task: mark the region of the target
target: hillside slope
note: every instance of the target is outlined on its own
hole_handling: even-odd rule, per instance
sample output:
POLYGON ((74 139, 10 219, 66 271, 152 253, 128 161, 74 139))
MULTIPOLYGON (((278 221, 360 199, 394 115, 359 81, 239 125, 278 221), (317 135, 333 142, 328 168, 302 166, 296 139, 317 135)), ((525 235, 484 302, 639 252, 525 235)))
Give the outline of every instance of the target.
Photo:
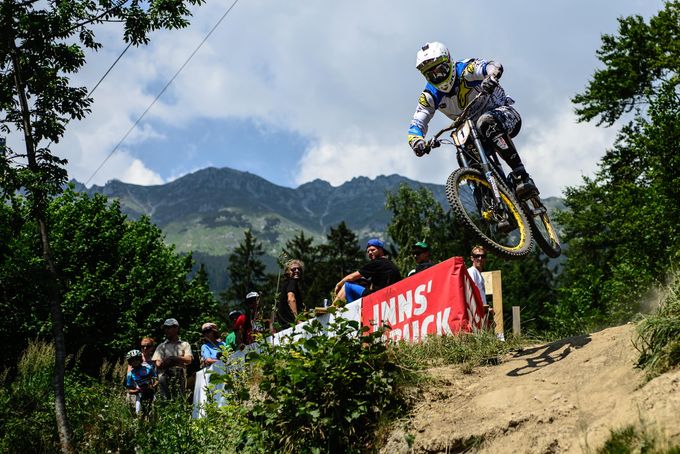
POLYGON ((630 425, 643 426, 680 445, 680 370, 665 374, 645 384, 640 370, 634 368, 637 353, 632 343, 634 325, 629 324, 597 332, 588 336, 580 336, 526 349, 509 356, 499 365, 479 368, 470 374, 463 374, 458 367, 435 368, 429 372, 435 382, 427 389, 413 413, 404 419, 392 434, 383 452, 422 453, 482 452, 487 453, 572 453, 593 452, 603 445, 612 430, 630 425), (411 448, 406 441, 406 437, 415 436, 411 448))

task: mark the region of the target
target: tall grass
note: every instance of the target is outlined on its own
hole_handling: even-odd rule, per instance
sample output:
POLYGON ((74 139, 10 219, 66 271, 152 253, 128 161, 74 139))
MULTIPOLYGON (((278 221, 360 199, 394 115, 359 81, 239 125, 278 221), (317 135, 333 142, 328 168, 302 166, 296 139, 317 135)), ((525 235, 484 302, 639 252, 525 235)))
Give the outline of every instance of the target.
POLYGON ((498 364, 502 355, 526 345, 528 341, 524 338, 510 336, 507 341, 500 341, 493 333, 486 331, 473 333, 462 333, 458 335, 446 336, 429 336, 423 342, 415 343, 402 342, 393 345, 392 352, 398 365, 404 368, 417 370, 432 367, 457 364, 462 365, 463 371, 469 372, 477 366, 498 364))
POLYGON ((655 313, 644 317, 637 327, 637 334, 634 344, 640 354, 637 365, 645 370, 648 378, 652 378, 674 368, 680 364, 680 274, 676 274, 673 281, 661 294, 659 307, 655 313))

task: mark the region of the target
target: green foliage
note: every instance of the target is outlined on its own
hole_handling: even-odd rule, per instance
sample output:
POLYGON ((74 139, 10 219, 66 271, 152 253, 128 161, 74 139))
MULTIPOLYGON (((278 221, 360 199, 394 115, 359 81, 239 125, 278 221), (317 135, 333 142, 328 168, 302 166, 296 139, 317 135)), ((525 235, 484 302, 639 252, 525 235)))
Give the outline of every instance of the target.
MULTIPOLYGON (((217 303, 210 292, 205 275, 199 273, 191 280, 186 279, 191 267, 191 257, 178 256, 171 247, 164 245, 162 233, 145 218, 131 222, 121 213, 118 203, 110 203, 101 195, 90 197, 67 190, 62 196, 54 199, 46 212, 52 227, 52 248, 55 255, 55 265, 61 278, 67 352, 73 354, 87 344, 83 354, 95 373, 103 357, 115 358, 136 345, 141 337, 149 334, 160 338, 162 321, 171 316, 178 319, 187 332, 198 332, 202 322, 217 315, 217 303)), ((50 316, 46 303, 46 281, 38 230, 34 224, 23 224, 7 245, 7 252, 0 256, 0 343, 5 358, 15 358, 31 337, 51 338, 50 316)), ((0 211, 5 216, 13 216, 12 208, 2 204, 0 211)), ((22 217, 28 209, 23 203, 18 208, 22 217)))
POLYGON ((655 313, 647 316, 638 324, 635 345, 640 353, 637 366, 646 370, 648 378, 652 378, 678 366, 680 362, 680 276, 676 274, 674 282, 664 289, 659 300, 659 306, 655 313))
POLYGON ((429 244, 433 261, 441 261, 453 256, 466 256, 474 242, 471 237, 459 223, 455 222, 451 213, 445 213, 442 207, 435 199, 431 191, 424 187, 420 187, 416 191, 405 184, 401 184, 397 192, 387 194, 386 207, 392 211, 393 215, 387 229, 388 233, 398 247, 398 252, 395 261, 403 275, 416 266, 410 254, 412 245, 418 241, 424 241, 429 244))
MULTIPOLYGON (((426 241, 430 246, 434 263, 455 256, 469 257, 470 252, 476 241, 465 228, 454 220, 451 212, 446 213, 427 188, 422 187, 416 190, 402 184, 396 193, 388 193, 386 205, 394 214, 388 228, 388 233, 399 248, 396 260, 404 275, 416 266, 410 254, 412 245, 417 241, 426 241)), ((547 329, 544 309, 555 301, 553 286, 554 276, 548 265, 548 260, 536 250, 530 255, 520 260, 508 261, 488 255, 486 270, 500 270, 502 275, 504 307, 509 318, 512 304, 522 307, 523 328, 532 332, 547 329)))
POLYGON ((230 394, 233 408, 247 408, 252 418, 250 425, 241 435, 241 442, 246 444, 251 437, 262 443, 255 451, 274 452, 361 452, 372 449, 373 433, 381 414, 395 409, 399 402, 397 386, 399 371, 388 355, 386 344, 381 340, 382 330, 369 334, 364 333, 357 323, 337 317, 327 328, 332 337, 326 336, 326 330, 317 319, 304 327, 305 334, 298 339, 290 338, 280 345, 263 344, 260 354, 250 354, 249 358, 257 380, 257 393, 237 392, 230 394), (249 395, 250 399, 245 401, 239 400, 249 395))
POLYGON ((476 366, 494 364, 499 363, 502 355, 523 346, 528 342, 525 338, 509 336, 506 342, 498 340, 494 333, 486 331, 480 331, 473 333, 462 333, 450 336, 429 336, 426 341, 419 343, 402 342, 395 344, 391 352, 396 363, 403 368, 420 369, 445 365, 458 364, 463 365, 465 370, 470 370, 476 366))
POLYGON ((563 334, 591 329, 628 320, 637 312, 650 287, 661 284, 668 270, 679 258, 680 192, 680 100, 678 96, 680 57, 677 45, 680 28, 680 3, 674 1, 665 3, 665 8, 646 25, 639 17, 621 19, 620 37, 605 36, 599 56, 607 65, 607 70, 597 71, 586 93, 574 99, 585 108, 578 112, 585 120, 601 114, 603 122, 610 124, 636 103, 643 102, 649 106, 645 115, 638 113, 633 121, 621 129, 613 149, 606 152, 593 179, 585 178, 581 186, 566 189, 566 204, 569 209, 557 217, 564 230, 564 240, 569 244, 568 257, 564 272, 560 279, 559 303, 553 307, 550 316, 553 326, 563 334), (634 64, 642 65, 641 72, 631 69, 634 64))
POLYGON ((227 302, 233 304, 237 304, 244 301, 246 294, 252 291, 262 291, 266 279, 265 270, 265 266, 261 259, 264 254, 263 246, 254 236, 251 229, 244 230, 244 239, 229 257, 228 273, 230 278, 230 285, 227 289, 221 296, 227 302))
POLYGON ((612 430, 609 437, 603 446, 595 451, 599 454, 630 454, 634 453, 651 454, 676 454, 680 453, 680 446, 670 447, 654 433, 643 427, 640 428, 630 425, 616 430, 612 430))
POLYGON ((331 227, 326 237, 326 243, 318 246, 320 258, 318 277, 313 287, 316 291, 319 299, 313 300, 318 304, 324 298, 329 298, 332 291, 336 283, 346 275, 358 270, 361 265, 367 260, 365 254, 364 249, 359 244, 357 235, 343 221, 335 227, 331 227))
POLYGON ((581 120, 591 120, 600 115, 599 124, 612 125, 621 115, 645 104, 658 95, 659 91, 669 86, 676 86, 680 81, 680 48, 677 44, 680 40, 680 2, 674 0, 665 2, 665 7, 647 23, 638 15, 618 19, 619 25, 618 36, 606 34, 602 36, 602 46, 597 52, 598 57, 605 67, 596 71, 584 94, 575 95, 573 102, 581 106, 575 110, 581 120))

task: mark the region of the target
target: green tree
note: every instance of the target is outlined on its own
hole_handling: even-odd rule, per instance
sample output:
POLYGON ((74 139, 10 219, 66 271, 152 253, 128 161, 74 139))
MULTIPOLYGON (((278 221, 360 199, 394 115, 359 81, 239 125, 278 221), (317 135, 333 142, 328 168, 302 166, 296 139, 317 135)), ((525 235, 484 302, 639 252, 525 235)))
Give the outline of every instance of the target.
POLYGON ((321 299, 326 298, 330 299, 333 290, 335 285, 341 278, 350 273, 357 270, 367 259, 363 250, 359 245, 357 236, 343 221, 335 227, 331 227, 326 237, 326 243, 319 245, 320 261, 318 278, 315 285, 318 290, 321 299))
MULTIPOLYGON (((321 258, 318 246, 314 245, 314 238, 305 236, 304 231, 301 230, 295 237, 285 243, 284 251, 284 261, 280 265, 282 270, 287 260, 292 259, 296 259, 300 260, 305 264, 304 273, 302 277, 303 285, 303 301, 306 307, 310 309, 316 306, 324 297, 328 289, 321 288, 321 279, 319 279, 321 270, 320 261, 321 258)), ((280 280, 284 280, 283 275, 280 280)))
MULTIPOLYGON (((52 200, 47 211, 47 219, 52 227, 52 243, 56 265, 61 278, 67 354, 80 353, 83 367, 91 373, 96 373, 102 360, 107 358, 115 360, 132 347, 145 335, 159 335, 162 321, 169 317, 176 317, 189 332, 198 332, 201 323, 217 314, 218 306, 208 287, 206 274, 200 272, 190 281, 191 257, 178 255, 171 246, 164 245, 162 232, 146 218, 129 222, 117 202, 110 203, 101 194, 90 197, 67 190, 63 195, 52 200)), ((8 253, 0 257, 0 352, 7 359, 15 359, 31 338, 49 339, 49 311, 45 304, 45 286, 35 281, 41 270, 39 233, 34 223, 25 223, 13 238, 8 253)), ((11 207, 3 206, 0 212, 7 212, 11 207)))
POLYGON ((646 106, 665 89, 677 86, 680 81, 678 77, 680 66, 680 2, 673 0, 665 3, 664 9, 650 19, 648 25, 640 15, 618 18, 619 24, 618 35, 602 35, 602 47, 596 53, 605 68, 596 70, 584 93, 575 96, 572 101, 578 105, 576 112, 581 121, 589 121, 599 116, 598 124, 611 125, 625 113, 646 106))
POLYGON ((405 184, 401 184, 397 191, 387 194, 386 206, 393 214, 387 228, 387 232, 398 247, 396 262, 404 275, 414 267, 414 261, 410 254, 412 245, 418 241, 426 241, 430 247, 433 261, 442 261, 454 256, 466 256, 474 241, 462 226, 458 223, 450 212, 445 212, 443 208, 435 199, 431 191, 424 187, 414 189, 405 184))
POLYGON ((573 98, 581 107, 576 110, 581 120, 589 120, 601 115, 600 123, 611 124, 625 112, 636 108, 635 119, 621 129, 613 149, 607 151, 594 178, 586 178, 581 186, 568 188, 566 192, 566 204, 569 210, 561 214, 559 221, 564 227, 566 241, 569 245, 567 262, 560 280, 558 304, 553 308, 552 323, 558 329, 564 332, 624 321, 637 311, 650 286, 661 283, 670 267, 677 261, 680 244, 677 228, 680 221, 679 197, 680 145, 680 101, 679 88, 680 50, 677 45, 680 35, 680 2, 672 1, 646 24, 638 15, 620 19, 619 36, 605 35, 598 56, 606 65, 605 69, 597 70, 585 93, 573 98))
POLYGON ((244 230, 244 239, 235 249, 233 253, 229 256, 229 265, 227 271, 230 278, 230 284, 226 291, 221 294, 224 301, 232 305, 237 304, 243 301, 247 293, 253 291, 262 291, 266 281, 265 266, 261 259, 264 254, 264 250, 262 244, 255 238, 250 229, 244 230))
POLYGON ((135 45, 148 43, 148 34, 155 29, 186 27, 190 14, 187 5, 199 4, 204 0, 151 0, 142 5, 139 1, 127 2, 76 0, 65 2, 48 2, 5 0, 0 6, 0 109, 5 114, 0 121, 1 131, 11 132, 11 127, 23 135, 24 153, 3 146, 0 152, 0 180, 3 186, 2 204, 19 188, 25 188, 30 203, 31 213, 40 230, 47 298, 50 307, 55 345, 55 415, 63 452, 71 451, 70 436, 64 396, 64 361, 65 357, 59 276, 54 263, 45 211, 50 196, 59 193, 67 178, 63 160, 51 153, 48 145, 43 145, 43 141, 58 142, 69 119, 81 119, 89 112, 91 101, 85 88, 71 86, 68 76, 80 70, 85 64, 84 49, 97 50, 102 46, 95 39, 94 26, 106 22, 124 22, 124 40, 135 45))

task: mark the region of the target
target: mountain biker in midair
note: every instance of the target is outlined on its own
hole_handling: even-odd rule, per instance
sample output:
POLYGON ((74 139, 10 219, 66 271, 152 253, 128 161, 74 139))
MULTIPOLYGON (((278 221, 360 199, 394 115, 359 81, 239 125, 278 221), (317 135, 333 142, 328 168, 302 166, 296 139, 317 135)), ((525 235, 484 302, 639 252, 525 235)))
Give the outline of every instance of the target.
POLYGON ((489 96, 482 96, 470 107, 469 118, 475 122, 487 145, 492 145, 496 151, 510 167, 515 181, 517 196, 522 200, 538 194, 538 190, 526 171, 519 155, 510 138, 515 137, 521 128, 521 116, 512 106, 514 100, 508 96, 498 82, 503 72, 503 66, 498 62, 472 58, 458 61, 452 61, 449 51, 441 42, 431 42, 424 45, 417 53, 416 66, 426 79, 427 83, 421 95, 408 132, 408 143, 419 158, 430 151, 424 138, 427 132, 428 124, 438 109, 452 120, 456 119, 470 102, 481 92, 489 96))

